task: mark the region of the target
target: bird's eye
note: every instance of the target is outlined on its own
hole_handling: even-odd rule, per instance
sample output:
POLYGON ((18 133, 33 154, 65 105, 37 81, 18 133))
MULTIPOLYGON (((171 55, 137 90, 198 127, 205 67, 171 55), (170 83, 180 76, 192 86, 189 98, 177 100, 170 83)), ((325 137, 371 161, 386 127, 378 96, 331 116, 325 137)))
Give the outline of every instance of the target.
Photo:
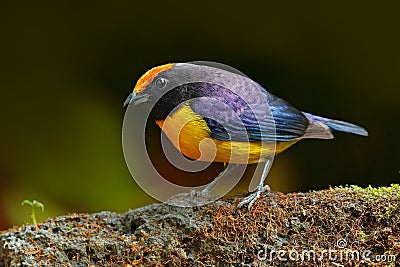
POLYGON ((162 88, 166 86, 168 82, 168 80, 164 78, 160 78, 162 77, 156 79, 158 80, 155 81, 155 85, 160 88, 162 88))

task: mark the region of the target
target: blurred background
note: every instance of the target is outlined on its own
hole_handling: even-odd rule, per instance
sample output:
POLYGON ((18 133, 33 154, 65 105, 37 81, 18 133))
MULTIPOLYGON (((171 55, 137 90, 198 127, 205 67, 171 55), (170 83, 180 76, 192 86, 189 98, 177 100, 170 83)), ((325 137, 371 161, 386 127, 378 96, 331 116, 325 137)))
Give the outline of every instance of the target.
MULTIPOLYGON (((202 1, 193 3, 168 1, 156 2, 123 1, 109 2, 82 1, 76 4, 71 1, 13 2, 3 3, 0 11, 1 49, 0 86, 1 90, 0 173, 0 230, 30 221, 28 208, 20 205, 24 199, 37 199, 45 204, 45 212, 37 214, 39 222, 49 217, 75 212, 94 212, 104 210, 123 212, 155 201, 144 193, 131 178, 124 161, 121 143, 121 133, 124 110, 122 103, 141 74, 150 68, 164 63, 200 60, 216 61, 233 66, 268 88, 272 93, 287 100, 299 109, 320 115, 356 123, 368 129, 370 136, 366 138, 340 133, 331 141, 309 140, 303 141, 277 157, 267 180, 274 191, 290 192, 322 189, 334 185, 356 184, 364 186, 398 183, 400 179, 399 135, 400 59, 400 1, 345 1, 332 4, 324 1, 304 2, 242 2, 202 1)), ((249 180, 243 179, 236 191, 245 192, 249 180)), ((223 167, 219 165, 209 172, 215 174, 223 167)))

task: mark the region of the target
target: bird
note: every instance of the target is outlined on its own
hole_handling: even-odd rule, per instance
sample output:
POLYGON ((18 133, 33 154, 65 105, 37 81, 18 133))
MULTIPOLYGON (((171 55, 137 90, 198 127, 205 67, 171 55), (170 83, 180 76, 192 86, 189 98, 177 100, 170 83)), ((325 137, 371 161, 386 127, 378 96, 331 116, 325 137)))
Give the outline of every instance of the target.
POLYGON ((185 63, 169 63, 152 68, 142 75, 136 83, 133 90, 125 100, 124 106, 131 105, 137 106, 146 103, 152 103, 152 119, 183 155, 190 159, 224 163, 227 167, 202 191, 208 195, 223 174, 231 171, 241 164, 249 164, 261 162, 265 163, 264 170, 256 188, 238 204, 238 208, 247 204, 249 210, 262 193, 271 189, 264 183, 272 163, 271 156, 281 153, 302 139, 332 139, 335 131, 350 133, 362 136, 368 136, 368 132, 363 128, 354 124, 334 119, 326 118, 298 110, 288 102, 272 94, 264 87, 255 81, 242 74, 209 64, 185 63), (214 150, 213 157, 202 157, 202 152, 209 150, 214 150), (200 143, 205 139, 210 140, 209 145, 200 150, 200 143))

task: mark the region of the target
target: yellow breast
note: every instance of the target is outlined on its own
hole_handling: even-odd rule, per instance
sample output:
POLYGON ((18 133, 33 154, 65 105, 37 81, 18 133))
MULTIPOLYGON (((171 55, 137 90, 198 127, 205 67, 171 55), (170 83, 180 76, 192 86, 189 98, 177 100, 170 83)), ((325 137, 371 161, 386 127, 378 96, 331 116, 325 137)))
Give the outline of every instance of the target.
POLYGON ((180 109, 175 112, 164 121, 155 121, 158 125, 177 149, 186 156, 192 159, 211 162, 228 162, 242 164, 256 163, 262 159, 275 153, 280 153, 298 141, 272 143, 262 142, 248 142, 228 141, 218 140, 210 137, 210 130, 203 119, 191 109, 189 105, 183 105, 180 109))

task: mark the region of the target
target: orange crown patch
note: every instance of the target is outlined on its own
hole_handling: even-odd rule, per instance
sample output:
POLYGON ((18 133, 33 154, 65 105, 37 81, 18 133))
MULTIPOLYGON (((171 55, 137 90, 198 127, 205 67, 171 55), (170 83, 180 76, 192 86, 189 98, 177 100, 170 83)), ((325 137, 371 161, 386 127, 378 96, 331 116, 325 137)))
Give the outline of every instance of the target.
POLYGON ((170 64, 166 64, 159 66, 155 67, 149 70, 143 75, 140 78, 137 82, 134 88, 134 91, 138 92, 142 92, 146 87, 154 78, 157 74, 161 72, 169 69, 175 65, 172 63, 168 63, 170 64))

